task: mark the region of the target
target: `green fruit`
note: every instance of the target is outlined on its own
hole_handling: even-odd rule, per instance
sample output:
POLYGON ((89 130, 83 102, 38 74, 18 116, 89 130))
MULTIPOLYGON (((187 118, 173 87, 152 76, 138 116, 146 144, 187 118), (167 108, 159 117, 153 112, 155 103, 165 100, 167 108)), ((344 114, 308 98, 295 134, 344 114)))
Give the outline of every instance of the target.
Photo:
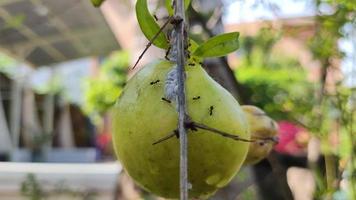
MULTIPOLYGON (((247 117, 249 124, 251 135, 251 139, 270 138, 276 137, 278 130, 278 125, 274 120, 267 116, 265 112, 257 107, 253 106, 245 105, 241 106, 247 117)), ((268 140, 262 141, 264 140, 259 140, 251 143, 249 149, 248 154, 244 163, 244 165, 252 164, 256 164, 264 158, 267 157, 273 148, 275 142, 268 140)))
MULTIPOLYGON (((116 153, 124 168, 133 179, 141 186, 147 190, 160 196, 168 198, 179 198, 179 140, 175 137, 155 145, 153 143, 171 133, 177 128, 177 116, 176 105, 163 100, 166 75, 174 67, 171 62, 159 60, 146 66, 128 81, 114 108, 114 145, 116 153)), ((189 193, 190 197, 206 198, 220 188, 226 185, 238 171, 245 159, 248 149, 249 143, 237 141, 207 131, 199 130, 193 132, 188 130, 188 175, 191 186, 189 193)), ((188 113, 193 121, 248 139, 250 136, 247 123, 244 114, 237 101, 205 72, 199 64, 193 66, 186 66, 186 96, 188 113)))

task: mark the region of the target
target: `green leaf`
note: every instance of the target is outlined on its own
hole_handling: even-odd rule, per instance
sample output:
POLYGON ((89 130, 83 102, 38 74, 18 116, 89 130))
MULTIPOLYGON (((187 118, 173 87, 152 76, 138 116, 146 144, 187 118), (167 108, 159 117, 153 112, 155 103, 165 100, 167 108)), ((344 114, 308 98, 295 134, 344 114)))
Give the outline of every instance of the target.
MULTIPOLYGON (((198 43, 194 41, 194 40, 190 38, 189 41, 189 46, 188 48, 189 52, 193 52, 199 47, 198 43)), ((188 60, 189 63, 197 63, 202 62, 202 58, 197 56, 191 55, 189 59, 188 60)))
POLYGON ((98 7, 106 0, 91 0, 92 4, 96 7, 98 7))
POLYGON ((191 0, 184 0, 185 11, 186 10, 188 9, 191 2, 191 0))
POLYGON ((169 15, 171 16, 175 13, 174 12, 172 5, 172 0, 165 0, 165 6, 167 10, 169 15))
POLYGON ((194 56, 205 57, 219 57, 224 56, 238 49, 239 48, 239 44, 238 40, 239 34, 238 32, 232 32, 230 33, 222 34, 211 38, 204 43, 199 46, 193 53, 194 56))
POLYGON ((190 52, 194 52, 199 46, 197 42, 192 39, 189 39, 189 44, 190 44, 188 49, 189 49, 190 52))
MULTIPOLYGON (((172 0, 165 0, 165 5, 169 15, 171 16, 175 13, 174 12, 172 5, 172 0)), ((191 0, 184 0, 184 5, 186 11, 188 9, 191 2, 191 0)))
POLYGON ((153 42, 152 40, 159 31, 160 27, 156 22, 154 18, 150 13, 147 4, 147 0, 137 0, 136 5, 136 14, 140 27, 146 38, 150 41, 156 46, 163 49, 167 49, 168 47, 168 41, 165 35, 161 32, 155 40, 153 42))

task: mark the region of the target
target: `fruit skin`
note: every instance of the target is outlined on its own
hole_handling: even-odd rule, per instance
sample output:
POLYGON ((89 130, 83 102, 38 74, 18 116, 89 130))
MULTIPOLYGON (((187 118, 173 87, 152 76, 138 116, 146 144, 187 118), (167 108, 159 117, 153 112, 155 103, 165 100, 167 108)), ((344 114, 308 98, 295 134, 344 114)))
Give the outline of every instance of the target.
MULTIPOLYGON (((162 138, 177 128, 177 113, 175 104, 166 102, 161 99, 164 95, 164 84, 166 75, 172 68, 173 64, 167 61, 159 60, 146 66, 137 73, 126 85, 114 108, 114 145, 116 153, 123 166, 130 176, 141 186, 147 190, 160 196, 168 198, 179 198, 179 140, 175 137, 155 145, 151 144, 162 138)), ((245 159, 248 149, 249 143, 240 142, 205 131, 199 130, 194 132, 188 131, 188 178, 192 187, 189 191, 190 197, 206 198, 214 193, 217 189, 226 185, 238 171, 245 159)), ((200 65, 196 64, 195 66, 186 66, 186 95, 188 112, 192 120, 239 136, 248 139, 250 135, 247 122, 243 112, 236 100, 204 71, 200 65), (210 116, 210 106, 214 107, 210 116)))
MULTIPOLYGON (((251 139, 265 138, 269 138, 276 137, 278 133, 278 124, 272 119, 268 116, 266 114, 264 111, 257 107, 248 105, 243 105, 242 108, 245 113, 248 120, 249 125, 251 134, 251 139)), ((263 141, 259 141, 251 143, 249 149, 248 154, 244 163, 244 165, 250 165, 255 164, 259 162, 263 159, 268 156, 272 149, 275 144, 274 142, 268 140, 264 142, 263 141)))

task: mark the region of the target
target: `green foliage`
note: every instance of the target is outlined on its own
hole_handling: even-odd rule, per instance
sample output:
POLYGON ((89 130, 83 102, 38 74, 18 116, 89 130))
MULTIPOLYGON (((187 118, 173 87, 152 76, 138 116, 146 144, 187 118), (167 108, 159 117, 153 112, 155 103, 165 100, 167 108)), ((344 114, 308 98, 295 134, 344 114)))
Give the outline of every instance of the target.
POLYGON ((39 85, 34 86, 33 88, 36 93, 41 94, 58 94, 62 92, 63 90, 63 86, 61 78, 58 74, 52 73, 51 77, 50 77, 43 83, 39 85))
POLYGON ((50 186, 54 186, 54 188, 49 190, 47 189, 45 190, 42 185, 44 185, 36 178, 36 174, 27 174, 26 178, 21 184, 21 186, 20 191, 22 196, 26 197, 30 200, 53 199, 63 198, 63 199, 67 198, 68 199, 88 199, 86 200, 96 199, 97 194, 95 191, 84 189, 86 190, 75 188, 70 188, 66 182, 64 181, 60 181, 50 186))
POLYGON ((305 71, 301 68, 297 66, 286 65, 276 68, 269 66, 258 66, 248 65, 244 65, 239 67, 235 72, 238 80, 246 86, 247 92, 249 94, 252 104, 262 108, 264 110, 273 118, 278 119, 287 119, 293 121, 303 121, 308 120, 304 114, 310 110, 313 106, 312 91, 311 83, 307 81, 305 71))
POLYGON ((14 67, 14 65, 15 61, 9 57, 5 55, 1 54, 0 55, 0 72, 4 73, 8 75, 9 75, 10 72, 11 74, 10 68, 14 67))
MULTIPOLYGON (((307 80, 306 74, 300 64, 282 55, 271 54, 274 44, 279 38, 279 34, 264 28, 256 37, 250 37, 242 39, 242 52, 245 56, 241 65, 236 71, 236 76, 246 87, 252 103, 262 108, 274 118, 297 122, 305 127, 321 140, 322 154, 328 157, 336 157, 334 163, 326 162, 326 169, 333 170, 338 164, 339 159, 345 162, 349 160, 347 169, 337 168, 336 177, 332 177, 335 182, 345 179, 349 179, 351 195, 356 195, 356 182, 350 177, 342 177, 338 175, 344 173, 356 174, 356 155, 354 127, 356 116, 355 106, 354 90, 343 85, 341 80, 337 83, 329 82, 325 83, 327 77, 333 73, 328 69, 337 63, 331 61, 343 59, 344 54, 339 50, 338 41, 347 34, 343 31, 344 26, 354 22, 354 9, 356 4, 341 0, 328 0, 320 1, 316 0, 316 8, 327 5, 334 10, 330 13, 321 13, 315 17, 316 27, 315 35, 308 42, 312 54, 321 65, 321 73, 319 82, 312 83, 307 80), (331 137, 334 143, 340 143, 331 145, 330 141, 331 137)), ((339 189, 335 186, 330 184, 322 174, 322 170, 314 170, 317 186, 314 198, 326 198, 339 189)))
POLYGON ((232 52, 237 50, 239 46, 239 42, 238 40, 239 36, 239 32, 230 32, 232 33, 227 33, 216 36, 211 38, 199 46, 193 53, 194 56, 197 56, 205 58, 208 57, 219 57, 224 56, 232 52))
MULTIPOLYGON (((165 6, 167 10, 169 15, 172 16, 173 16, 174 12, 172 5, 173 1, 172 3, 172 0, 165 0, 165 6)), ((186 11, 189 7, 191 2, 191 1, 192 0, 184 0, 184 5, 186 11)))
MULTIPOLYGON (((259 32, 255 37, 248 36, 244 38, 241 42, 241 45, 244 52, 245 53, 248 64, 252 64, 252 57, 254 58, 254 62, 259 61, 261 66, 262 65, 267 65, 269 61, 271 52, 274 44, 281 38, 282 32, 279 32, 281 31, 270 28, 262 28, 259 32), (258 56, 258 58, 256 61, 256 56, 258 56), (255 55, 255 54, 259 54, 260 55, 255 55), (255 47, 258 46, 258 48, 255 47)), ((280 62, 275 62, 276 65, 280 62)))
POLYGON ((44 198, 45 194, 37 180, 34 174, 28 174, 25 181, 21 183, 21 193, 22 195, 27 197, 32 200, 39 200, 44 198))
POLYGON ((27 17, 23 14, 17 14, 13 16, 12 16, 7 19, 6 20, 6 24, 4 28, 4 29, 11 28, 16 28, 14 29, 18 28, 23 25, 24 22, 26 18, 27 17))
POLYGON ((87 79, 84 83, 84 87, 85 95, 84 93, 85 102, 83 106, 84 111, 95 119, 97 117, 110 109, 111 105, 112 107, 120 94, 125 84, 127 77, 127 70, 129 63, 129 56, 127 52, 115 52, 107 58, 105 60, 100 67, 99 76, 87 79))
POLYGON ((98 7, 106 0, 91 0, 92 4, 96 7, 98 7))
POLYGON ((159 32, 160 28, 153 16, 151 14, 148 8, 147 1, 148 0, 137 0, 136 5, 136 14, 139 25, 146 38, 150 41, 156 46, 163 49, 168 49, 168 41, 166 37, 162 31, 160 34, 159 32), (155 40, 151 40, 156 36, 154 35, 159 34, 158 36, 155 40))
MULTIPOLYGON (((210 39, 201 45, 193 52, 193 56, 198 59, 210 57, 219 57, 224 56, 238 49, 239 48, 239 44, 238 40, 239 34, 238 32, 233 32, 231 33, 221 34, 210 39)), ((160 27, 148 9, 147 0, 137 0, 136 5, 136 14, 141 30, 144 34, 147 39, 154 45, 160 48, 165 49, 169 49, 169 43, 163 31, 160 33, 160 27), (157 33, 159 35, 156 37, 157 33)), ((165 6, 167 10, 169 15, 172 16, 173 12, 172 4, 170 0, 165 0, 165 6)), ((190 0, 184 0, 185 10, 190 6, 190 0)), ((195 40, 190 38, 191 43, 195 40)), ((196 42, 193 43, 196 44, 196 42)))
POLYGON ((271 117, 278 120, 282 119, 297 122, 302 124, 311 122, 310 115, 305 115, 312 109, 314 101, 313 96, 314 89, 312 83, 308 82, 306 72, 297 60, 283 55, 276 55, 270 56, 274 44, 278 41, 281 36, 281 32, 274 30, 264 28, 254 37, 247 37, 242 39, 242 52, 244 56, 242 64, 234 71, 237 78, 246 88, 246 93, 251 102, 250 103, 259 107, 266 111, 271 117))
POLYGON ((339 51, 337 43, 340 37, 343 37, 342 27, 346 24, 352 22, 352 16, 355 17, 355 13, 354 15, 356 2, 340 0, 320 0, 316 1, 317 8, 321 7, 324 3, 330 6, 335 10, 332 14, 327 14, 321 13, 316 17, 317 23, 315 36, 311 38, 309 42, 309 46, 315 58, 319 60, 327 66, 329 58, 338 58, 342 57, 342 53, 339 51))
MULTIPOLYGON (((321 86, 318 93, 320 101, 316 105, 314 110, 320 111, 313 114, 317 122, 313 126, 314 129, 318 129, 320 133, 320 137, 323 142, 323 154, 335 156, 339 159, 348 159, 350 164, 346 171, 351 174, 356 174, 356 142, 355 133, 353 127, 355 123, 355 109, 347 109, 348 102, 356 101, 352 100, 355 92, 352 88, 347 88, 339 83, 334 83, 335 90, 325 89, 321 86), (330 145, 330 135, 337 130, 339 139, 343 143, 335 148, 335 145, 330 145)), ((316 32, 313 38, 309 42, 309 46, 314 58, 320 62, 322 66, 320 81, 320 85, 326 85, 326 81, 331 68, 334 64, 333 60, 338 60, 344 58, 344 53, 339 49, 338 42, 340 38, 344 38, 348 34, 342 29, 347 25, 354 26, 355 20, 356 1, 334 0, 315 0, 316 8, 320 10, 324 6, 328 6, 333 9, 331 13, 322 13, 322 9, 316 19, 316 32)), ((349 179, 350 191, 350 199, 356 199, 356 181, 350 175, 349 179)), ((324 194, 332 193, 338 188, 328 182, 328 186, 332 191, 322 188, 321 191, 324 194)), ((326 169, 333 169, 336 163, 326 163, 326 169)), ((332 179, 338 180, 342 177, 332 177, 332 179)), ((339 174, 343 172, 337 170, 339 174)))

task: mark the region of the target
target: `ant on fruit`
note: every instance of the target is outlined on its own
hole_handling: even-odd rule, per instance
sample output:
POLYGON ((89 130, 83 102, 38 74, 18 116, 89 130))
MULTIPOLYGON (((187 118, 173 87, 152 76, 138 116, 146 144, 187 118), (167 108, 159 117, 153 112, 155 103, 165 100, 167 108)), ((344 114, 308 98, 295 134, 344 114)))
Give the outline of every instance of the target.
POLYGON ((160 99, 168 103, 171 103, 171 101, 163 97, 160 99))
POLYGON ((191 99, 196 100, 200 99, 200 96, 198 96, 194 97, 191 99))
POLYGON ((209 115, 212 116, 213 112, 214 106, 210 106, 209 111, 209 115))
POLYGON ((158 80, 150 82, 150 85, 152 85, 156 84, 160 82, 160 80, 158 80))
POLYGON ((158 21, 158 19, 156 15, 157 14, 153 14, 154 19, 157 21, 158 21))

